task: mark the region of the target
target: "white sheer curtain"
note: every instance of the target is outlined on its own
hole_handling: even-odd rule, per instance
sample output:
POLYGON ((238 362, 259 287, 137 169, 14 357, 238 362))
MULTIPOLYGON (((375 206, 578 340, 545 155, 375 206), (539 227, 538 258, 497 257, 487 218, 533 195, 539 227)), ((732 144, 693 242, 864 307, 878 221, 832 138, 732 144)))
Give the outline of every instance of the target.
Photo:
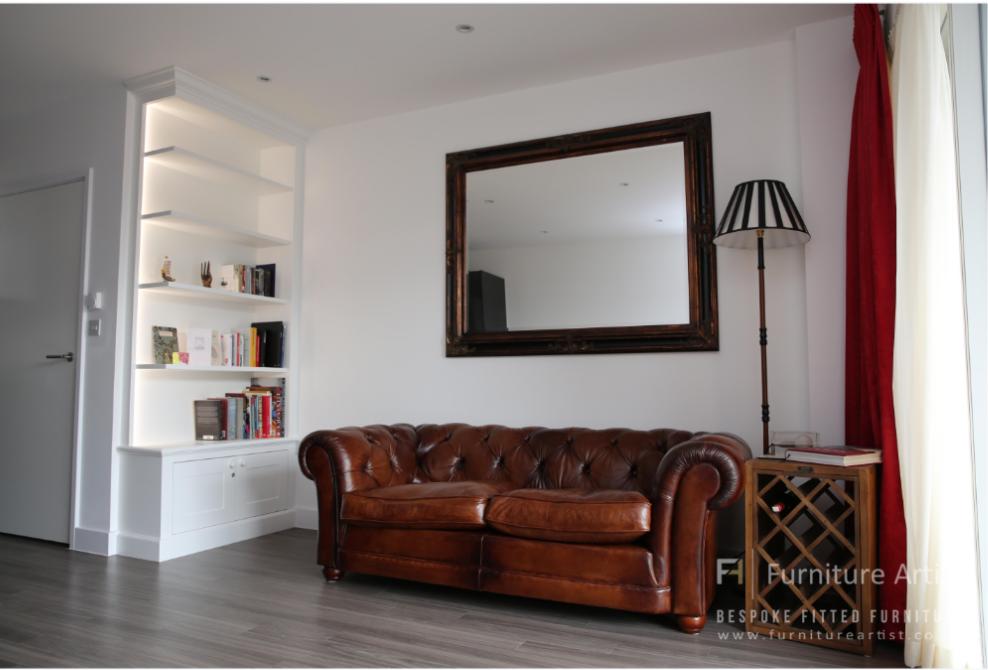
POLYGON ((893 392, 907 534, 908 587, 905 657, 906 665, 929 667, 982 667, 970 427, 961 246, 951 88, 941 32, 946 9, 941 5, 900 5, 893 32, 892 100, 893 104, 897 221, 896 319, 893 373, 893 392))

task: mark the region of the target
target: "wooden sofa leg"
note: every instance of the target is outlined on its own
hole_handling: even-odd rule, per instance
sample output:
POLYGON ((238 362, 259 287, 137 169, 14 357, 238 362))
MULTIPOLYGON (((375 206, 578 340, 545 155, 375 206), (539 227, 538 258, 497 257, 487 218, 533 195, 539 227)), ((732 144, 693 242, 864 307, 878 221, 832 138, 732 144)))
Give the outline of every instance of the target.
POLYGON ((338 581, 342 579, 345 573, 342 571, 335 568, 326 565, 323 569, 323 574, 325 578, 328 582, 334 582, 338 581))
POLYGON ((706 621, 706 615, 694 616, 680 615, 677 617, 679 628, 684 632, 690 634, 697 634, 704 628, 706 621))

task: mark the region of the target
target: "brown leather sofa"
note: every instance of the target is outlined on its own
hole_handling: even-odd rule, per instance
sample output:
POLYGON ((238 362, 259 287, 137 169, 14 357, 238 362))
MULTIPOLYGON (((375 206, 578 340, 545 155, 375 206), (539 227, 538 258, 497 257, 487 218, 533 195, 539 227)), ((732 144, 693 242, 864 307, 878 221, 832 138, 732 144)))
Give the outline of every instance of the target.
POLYGON ((716 513, 735 502, 743 489, 743 462, 752 456, 744 441, 730 434, 662 430, 514 428, 449 424, 352 427, 314 432, 303 440, 299 453, 301 470, 316 483, 319 515, 318 561, 327 580, 336 581, 349 571, 500 593, 657 614, 674 613, 683 631, 694 633, 702 629, 715 591, 716 513))

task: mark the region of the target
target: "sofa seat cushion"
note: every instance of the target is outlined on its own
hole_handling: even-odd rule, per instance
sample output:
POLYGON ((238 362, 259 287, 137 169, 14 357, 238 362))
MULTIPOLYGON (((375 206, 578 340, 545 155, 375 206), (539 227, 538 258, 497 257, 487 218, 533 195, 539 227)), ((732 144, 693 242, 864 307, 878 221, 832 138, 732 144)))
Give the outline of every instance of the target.
POLYGON ((545 489, 521 489, 494 496, 487 507, 486 520, 488 525, 508 535, 519 537, 552 541, 591 544, 629 543, 646 534, 650 528, 651 505, 648 499, 638 492, 617 490, 545 489))
POLYGON ((457 482, 434 482, 383 487, 345 493, 342 499, 340 518, 349 524, 422 529, 480 529, 485 526, 484 515, 489 499, 494 495, 510 488, 509 484, 502 482, 483 482, 461 481, 457 482))

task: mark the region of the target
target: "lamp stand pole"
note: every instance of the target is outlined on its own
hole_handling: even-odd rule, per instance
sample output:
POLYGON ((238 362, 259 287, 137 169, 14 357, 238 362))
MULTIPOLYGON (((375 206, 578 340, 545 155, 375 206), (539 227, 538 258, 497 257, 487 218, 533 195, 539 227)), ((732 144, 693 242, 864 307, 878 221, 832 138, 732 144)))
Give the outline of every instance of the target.
POLYGON ((759 316, 760 320, 759 339, 761 358, 761 389, 762 393, 761 416, 764 454, 771 455, 774 451, 769 449, 769 411, 767 369, 767 335, 765 302, 764 257, 763 230, 759 229, 757 233, 757 259, 759 294, 759 316))

